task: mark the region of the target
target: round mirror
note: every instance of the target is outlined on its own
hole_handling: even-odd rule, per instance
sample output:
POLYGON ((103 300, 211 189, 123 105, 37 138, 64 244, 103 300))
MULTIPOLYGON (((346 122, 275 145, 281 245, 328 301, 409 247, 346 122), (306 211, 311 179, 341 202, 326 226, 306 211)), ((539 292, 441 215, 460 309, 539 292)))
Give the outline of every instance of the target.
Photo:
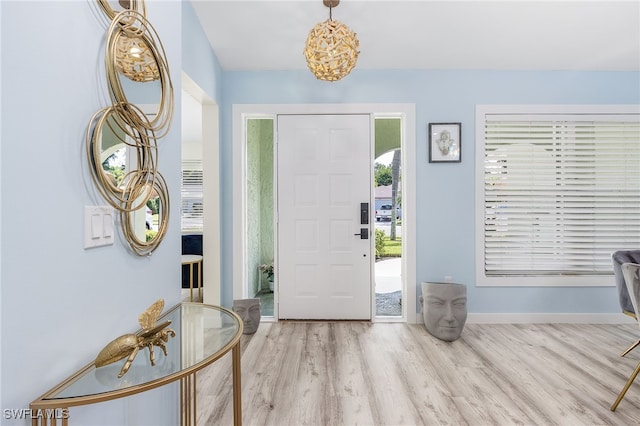
MULTIPOLYGON (((155 138, 148 136, 148 132, 133 128, 122 121, 115 108, 109 106, 95 114, 87 138, 87 150, 93 180, 102 196, 109 204, 120 212, 120 224, 125 238, 134 252, 139 255, 146 255, 155 250, 164 237, 168 223, 169 201, 167 185, 163 177, 157 170, 157 147, 155 138)), ((136 111, 137 107, 133 106, 132 110, 136 111)))
POLYGON ((156 173, 153 183, 149 183, 146 188, 141 188, 142 192, 138 198, 132 200, 133 204, 138 203, 140 198, 145 198, 147 192, 152 193, 143 209, 120 212, 120 220, 123 233, 133 251, 140 256, 149 254, 155 250, 161 241, 168 227, 169 209, 168 189, 165 181, 163 177, 160 173, 156 173))

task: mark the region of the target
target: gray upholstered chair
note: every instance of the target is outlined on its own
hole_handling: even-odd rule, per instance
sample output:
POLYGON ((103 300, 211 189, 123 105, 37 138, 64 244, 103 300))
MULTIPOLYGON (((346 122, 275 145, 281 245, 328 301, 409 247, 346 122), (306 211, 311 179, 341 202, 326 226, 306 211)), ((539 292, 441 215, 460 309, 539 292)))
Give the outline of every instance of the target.
POLYGON ((640 264, 640 250, 621 250, 613 253, 612 257, 614 276, 620 304, 622 312, 635 318, 637 310, 633 308, 625 282, 625 280, 621 268, 622 263, 633 263, 640 264))
MULTIPOLYGON (((640 301, 640 264, 630 263, 622 263, 621 268, 624 277, 630 301, 635 312, 639 312, 638 309, 640 301)), ((636 367, 624 386, 613 405, 610 407, 613 412, 617 407, 640 371, 640 362, 636 367)), ((640 344, 640 339, 621 354, 623 357, 640 344)), ((640 319, 636 318, 638 321, 638 325, 640 325, 640 319)))

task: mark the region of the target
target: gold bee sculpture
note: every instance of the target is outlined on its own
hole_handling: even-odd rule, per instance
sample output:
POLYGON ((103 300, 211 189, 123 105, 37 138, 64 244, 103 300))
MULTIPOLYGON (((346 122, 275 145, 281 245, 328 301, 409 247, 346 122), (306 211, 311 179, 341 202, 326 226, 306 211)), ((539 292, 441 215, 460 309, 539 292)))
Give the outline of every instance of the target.
POLYGON ((172 323, 169 320, 157 325, 155 324, 164 307, 164 299, 159 299, 143 312, 139 316, 138 320, 142 330, 135 334, 125 334, 115 339, 106 345, 99 353, 94 363, 97 368, 116 362, 128 356, 117 378, 121 378, 128 371, 139 350, 145 347, 149 349, 151 366, 155 366, 155 358, 153 346, 159 346, 163 351, 165 356, 167 356, 167 350, 165 344, 170 337, 175 337, 175 331, 171 329, 164 329, 172 323))

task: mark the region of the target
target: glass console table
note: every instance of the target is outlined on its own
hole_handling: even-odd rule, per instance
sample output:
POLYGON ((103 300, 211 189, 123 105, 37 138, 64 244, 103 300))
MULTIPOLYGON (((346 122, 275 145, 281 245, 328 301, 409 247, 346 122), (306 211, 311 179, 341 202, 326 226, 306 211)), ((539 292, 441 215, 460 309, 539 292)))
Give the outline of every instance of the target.
MULTIPOLYGON (((196 423, 196 372, 232 350, 234 425, 242 425, 240 340, 243 328, 241 319, 233 312, 225 308, 199 303, 183 302, 170 309, 158 319, 158 323, 171 319, 169 327, 177 334, 166 342, 167 357, 160 347, 154 346, 155 366, 151 366, 148 347, 140 349, 126 374, 119 379, 118 375, 126 359, 98 368, 91 363, 31 403, 32 426, 54 424, 59 419, 64 426, 73 420, 68 407, 92 404, 115 399, 143 392, 179 380, 181 397, 180 406, 181 425, 191 425, 196 423)), ((111 339, 107 338, 105 344, 111 339)))

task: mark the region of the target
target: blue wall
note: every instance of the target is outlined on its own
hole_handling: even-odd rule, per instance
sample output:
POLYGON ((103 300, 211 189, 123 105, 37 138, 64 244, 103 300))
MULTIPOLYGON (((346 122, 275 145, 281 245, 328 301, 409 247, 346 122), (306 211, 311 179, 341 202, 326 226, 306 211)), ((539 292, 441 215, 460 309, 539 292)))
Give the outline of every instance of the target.
MULTIPOLYGON (((640 104, 640 72, 575 72, 424 70, 360 70, 356 69, 342 81, 331 83, 319 81, 308 71, 223 72, 221 163, 223 220, 223 282, 231 283, 232 221, 231 161, 232 157, 231 109, 233 104, 338 103, 412 103, 416 105, 417 245, 416 292, 420 294, 419 283, 423 281, 441 281, 445 275, 452 275, 454 280, 468 285, 469 313, 611 313, 620 312, 614 287, 514 287, 475 287, 475 218, 475 109, 477 104, 640 104), (428 122, 462 122, 462 164, 429 164, 426 146, 428 122)), ((228 304, 233 297, 229 285, 223 291, 223 300, 228 304)), ((602 285, 613 284, 613 278, 605 278, 602 285)))
POLYGON ((186 74, 217 104, 221 104, 222 72, 218 60, 209 43, 197 17, 190 1, 182 1, 182 41, 181 45, 182 51, 182 71, 186 74))
MULTIPOLYGON (((101 108, 110 105, 104 68, 104 49, 108 22, 95 1, 0 1, 1 12, 1 156, 1 293, 1 409, 26 409, 31 401, 94 359, 98 350, 115 337, 138 329, 137 316, 157 299, 163 298, 167 307, 180 301, 180 221, 172 219, 165 239, 152 256, 142 258, 131 253, 122 238, 117 237, 114 245, 85 250, 83 246, 83 215, 85 205, 105 205, 94 188, 88 169, 85 148, 85 132, 91 116, 101 108)), ((171 218, 179 217, 180 179, 180 138, 181 2, 154 1, 147 4, 147 17, 159 34, 167 54, 177 98, 172 130, 159 144, 158 167, 167 182, 172 200, 171 218)), ((174 425, 178 423, 179 384, 175 383, 145 394, 86 407, 71 408, 71 425, 174 425)), ((2 425, 28 425, 31 421, 6 419, 2 413, 2 425)), ((127 96, 143 97, 127 91, 127 96)), ((148 356, 146 348, 138 356, 148 356)))

